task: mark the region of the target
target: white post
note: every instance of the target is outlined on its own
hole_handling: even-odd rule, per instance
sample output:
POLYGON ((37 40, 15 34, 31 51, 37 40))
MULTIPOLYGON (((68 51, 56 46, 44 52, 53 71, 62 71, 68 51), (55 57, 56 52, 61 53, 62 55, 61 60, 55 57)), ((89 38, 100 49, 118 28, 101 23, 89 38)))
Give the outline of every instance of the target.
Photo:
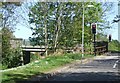
POLYGON ((83 13, 82 22, 82 59, 84 56, 84 0, 82 5, 83 9, 83 13))
MULTIPOLYGON (((98 40, 97 36, 98 32, 97 27, 96 28, 96 42, 98 40)), ((95 15, 98 15, 99 18, 98 8, 97 6, 97 14, 95 15)), ((98 19, 96 22, 96 26, 98 23, 98 19)))
MULTIPOLYGON (((118 40, 120 43, 120 20, 118 23, 118 40)), ((120 16, 120 0, 118 3, 118 16, 120 16)))

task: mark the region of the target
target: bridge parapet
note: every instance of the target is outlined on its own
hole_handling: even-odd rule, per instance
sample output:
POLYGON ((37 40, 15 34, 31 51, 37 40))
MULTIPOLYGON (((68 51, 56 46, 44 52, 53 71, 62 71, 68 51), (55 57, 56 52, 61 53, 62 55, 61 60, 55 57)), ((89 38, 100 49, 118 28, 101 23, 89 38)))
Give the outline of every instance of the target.
MULTIPOLYGON (((24 51, 37 52, 44 52, 45 50, 45 46, 21 46, 22 50, 24 51)), ((47 48, 50 50, 51 48, 52 47, 47 48)))
POLYGON ((46 47, 44 46, 28 46, 22 45, 21 48, 34 49, 44 49, 46 47))

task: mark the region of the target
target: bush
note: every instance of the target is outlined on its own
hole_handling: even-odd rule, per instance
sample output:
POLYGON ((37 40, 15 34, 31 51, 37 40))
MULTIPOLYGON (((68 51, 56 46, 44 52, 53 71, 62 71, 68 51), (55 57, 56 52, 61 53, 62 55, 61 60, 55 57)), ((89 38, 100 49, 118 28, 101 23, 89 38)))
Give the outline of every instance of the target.
POLYGON ((21 49, 19 48, 15 49, 13 49, 11 53, 11 57, 10 57, 8 66, 9 68, 14 67, 16 67, 22 65, 21 56, 22 58, 21 49))
POLYGON ((3 58, 2 61, 2 69, 16 67, 22 65, 21 56, 22 56, 21 51, 21 49, 19 48, 15 49, 12 49, 8 56, 3 58))
POLYGON ((120 51, 119 45, 120 47, 120 42, 117 40, 113 40, 110 42, 109 43, 108 49, 112 51, 120 51))
POLYGON ((6 27, 5 27, 1 29, 2 33, 2 47, 1 45, 2 51, 2 62, 1 60, 2 64, 2 68, 5 68, 3 69, 8 68, 16 67, 20 65, 21 65, 21 52, 20 48, 15 49, 11 48, 11 46, 10 42, 11 38, 13 35, 10 29, 6 27))
POLYGON ((2 28, 1 32, 2 30, 2 65, 7 66, 9 63, 9 57, 12 57, 10 56, 11 54, 11 48, 10 50, 11 46, 10 43, 11 33, 9 29, 7 28, 2 28))
POLYGON ((40 54, 38 53, 34 53, 36 54, 31 53, 30 56, 30 61, 32 62, 36 60, 40 59, 40 54))

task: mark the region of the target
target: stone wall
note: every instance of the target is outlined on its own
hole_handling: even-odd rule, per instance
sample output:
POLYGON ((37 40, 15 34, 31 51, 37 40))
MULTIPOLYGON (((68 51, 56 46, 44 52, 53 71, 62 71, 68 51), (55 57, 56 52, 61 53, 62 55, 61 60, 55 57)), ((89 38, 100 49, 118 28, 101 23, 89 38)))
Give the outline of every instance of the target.
POLYGON ((12 48, 16 48, 22 45, 22 43, 23 39, 21 38, 12 38, 10 41, 11 46, 12 48))

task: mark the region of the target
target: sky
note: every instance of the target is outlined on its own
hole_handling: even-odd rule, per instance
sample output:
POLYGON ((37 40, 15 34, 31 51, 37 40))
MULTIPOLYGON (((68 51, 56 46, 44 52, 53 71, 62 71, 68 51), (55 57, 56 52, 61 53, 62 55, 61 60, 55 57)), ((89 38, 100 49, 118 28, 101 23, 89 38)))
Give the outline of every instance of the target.
POLYGON ((19 24, 16 26, 17 28, 14 34, 16 38, 19 38, 28 39, 31 35, 32 37, 31 33, 32 35, 32 31, 28 28, 24 26, 22 26, 19 24))
MULTIPOLYGON (((117 40, 118 40, 118 24, 117 23, 111 24, 112 21, 117 14, 118 16, 118 5, 117 1, 113 3, 115 4, 114 5, 112 9, 113 10, 112 14, 111 12, 108 12, 107 16, 107 20, 110 20, 111 21, 110 24, 112 27, 111 29, 108 29, 104 31, 106 34, 107 35, 111 34, 112 35, 112 39, 117 40)), ((32 37, 31 33, 32 35, 32 31, 29 29, 30 28, 23 25, 21 25, 18 23, 16 27, 17 27, 17 28, 14 34, 15 36, 15 37, 19 38, 28 39, 31 35, 32 37)))
POLYGON ((118 40, 118 23, 112 23, 112 21, 117 14, 118 16, 118 3, 116 2, 114 2, 114 7, 112 8, 112 12, 111 13, 113 14, 107 14, 108 20, 109 20, 111 24, 109 24, 113 27, 111 29, 107 29, 105 32, 107 33, 107 35, 111 34, 112 35, 112 39, 114 39, 118 40))

